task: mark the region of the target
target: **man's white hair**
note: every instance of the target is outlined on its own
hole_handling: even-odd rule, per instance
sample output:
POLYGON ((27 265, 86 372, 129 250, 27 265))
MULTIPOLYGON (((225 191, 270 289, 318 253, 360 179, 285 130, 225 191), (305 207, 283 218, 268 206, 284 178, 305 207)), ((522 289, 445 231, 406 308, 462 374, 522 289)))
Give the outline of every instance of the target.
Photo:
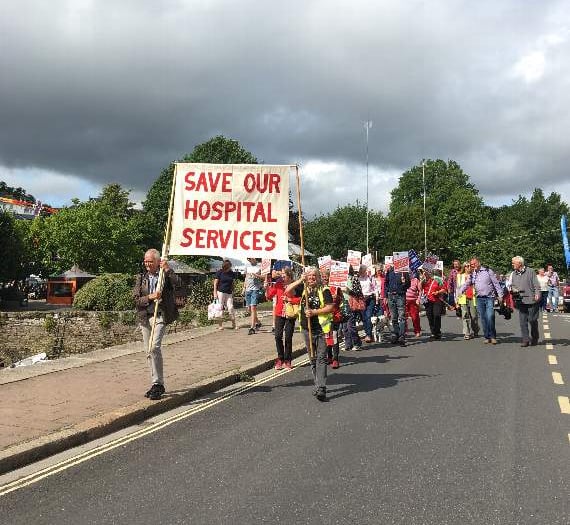
POLYGON ((159 251, 157 249, 153 248, 150 249, 145 252, 145 255, 150 255, 156 260, 160 260, 161 256, 159 251))
POLYGON ((514 261, 524 266, 524 258, 520 256, 515 256, 511 259, 514 261))

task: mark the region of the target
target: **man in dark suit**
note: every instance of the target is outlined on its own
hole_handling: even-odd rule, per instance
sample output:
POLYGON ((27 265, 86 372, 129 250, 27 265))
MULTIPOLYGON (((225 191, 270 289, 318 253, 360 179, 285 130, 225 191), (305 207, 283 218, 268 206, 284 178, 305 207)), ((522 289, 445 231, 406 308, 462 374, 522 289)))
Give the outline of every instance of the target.
POLYGON ((170 324, 178 317, 178 313, 175 301, 175 289, 179 283, 178 276, 170 269, 166 260, 162 260, 159 252, 155 249, 149 249, 144 256, 145 271, 137 276, 133 293, 136 304, 138 320, 142 330, 144 347, 147 349, 151 376, 151 388, 146 392, 145 396, 152 400, 159 400, 165 392, 163 372, 163 362, 161 350, 161 344, 166 325, 170 324), (148 348, 157 301, 158 305, 152 347, 148 348), (163 271, 163 284, 159 287, 159 271, 161 267, 163 271))

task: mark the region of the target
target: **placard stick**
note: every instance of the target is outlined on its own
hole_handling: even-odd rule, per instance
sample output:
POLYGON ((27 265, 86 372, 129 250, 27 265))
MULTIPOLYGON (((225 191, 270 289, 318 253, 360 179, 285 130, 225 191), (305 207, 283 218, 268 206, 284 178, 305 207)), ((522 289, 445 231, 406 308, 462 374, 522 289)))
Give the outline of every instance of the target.
MULTIPOLYGON (((304 246, 304 241, 302 221, 302 213, 300 191, 300 178, 298 165, 295 165, 296 173, 296 188, 297 192, 298 214, 300 235, 301 251, 301 263, 305 269, 304 246)), ((307 317, 307 323, 309 339, 309 345, 308 352, 310 360, 315 358, 314 353, 312 337, 311 323, 311 319, 307 317)), ((305 311, 309 309, 308 296, 306 282, 304 284, 305 306, 305 311)))

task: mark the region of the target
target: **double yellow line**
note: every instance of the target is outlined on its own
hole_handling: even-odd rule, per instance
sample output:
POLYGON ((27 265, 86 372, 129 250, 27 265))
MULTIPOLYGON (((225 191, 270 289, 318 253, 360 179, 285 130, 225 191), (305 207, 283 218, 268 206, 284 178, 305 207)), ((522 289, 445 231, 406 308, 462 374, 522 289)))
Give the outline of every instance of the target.
MULTIPOLYGON (((275 371, 264 377, 251 383, 243 385, 212 400, 203 402, 184 411, 152 424, 145 428, 116 439, 70 458, 1 486, 0 491, 1 496, 25 487, 103 454, 124 445, 158 431, 174 423, 181 421, 250 390, 275 378, 291 371, 286 369, 279 371, 275 371)), ((308 357, 304 357, 296 363, 296 367, 309 363, 308 357)))

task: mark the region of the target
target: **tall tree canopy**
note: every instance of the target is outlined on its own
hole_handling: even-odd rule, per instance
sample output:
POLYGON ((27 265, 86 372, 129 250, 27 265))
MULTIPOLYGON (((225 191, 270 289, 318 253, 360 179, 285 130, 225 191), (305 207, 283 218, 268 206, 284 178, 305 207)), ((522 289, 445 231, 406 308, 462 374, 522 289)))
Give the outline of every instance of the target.
MULTIPOLYGON (((425 161, 425 171, 427 242, 428 251, 436 253, 444 260, 463 256, 469 246, 490 238, 490 223, 488 211, 485 207, 477 189, 469 180, 468 176, 455 161, 444 161, 439 159, 425 161)), ((388 247, 390 251, 404 250, 411 248, 424 252, 423 171, 422 165, 417 165, 404 173, 400 178, 398 186, 392 190, 387 233, 388 247)))
POLYGON ((56 214, 44 219, 34 219, 28 237, 39 264, 50 273, 65 271, 75 264, 85 271, 97 274, 105 272, 136 272, 143 248, 141 244, 141 224, 132 203, 129 199, 129 192, 123 189, 117 184, 111 184, 104 187, 99 197, 82 203, 75 199, 72 206, 62 209, 56 214))
POLYGON ((0 266, 0 282, 10 281, 10 280, 22 278, 22 261, 24 250, 23 240, 17 228, 17 221, 11 213, 0 210, 0 245, 2 248, 2 263, 0 266))
POLYGON ((561 271, 566 266, 562 246, 560 227, 560 219, 562 214, 568 214, 569 209, 567 204, 562 201, 560 195, 554 192, 545 198, 543 190, 536 188, 529 199, 520 195, 511 205, 494 208, 490 208, 489 212, 492 218, 492 241, 473 246, 472 251, 480 255, 489 265, 503 272, 509 271, 511 264, 511 258, 516 255, 522 256, 527 264, 536 269, 551 263, 561 271))
MULTIPOLYGON (((319 256, 330 255, 335 259, 344 260, 349 249, 366 253, 366 219, 367 211, 365 206, 357 202, 356 204, 339 207, 333 212, 325 215, 321 215, 306 223, 304 227, 304 238, 307 249, 319 256)), ((370 210, 369 217, 369 236, 370 248, 372 252, 378 251, 382 255, 386 243, 385 240, 386 222, 381 212, 370 210)))

